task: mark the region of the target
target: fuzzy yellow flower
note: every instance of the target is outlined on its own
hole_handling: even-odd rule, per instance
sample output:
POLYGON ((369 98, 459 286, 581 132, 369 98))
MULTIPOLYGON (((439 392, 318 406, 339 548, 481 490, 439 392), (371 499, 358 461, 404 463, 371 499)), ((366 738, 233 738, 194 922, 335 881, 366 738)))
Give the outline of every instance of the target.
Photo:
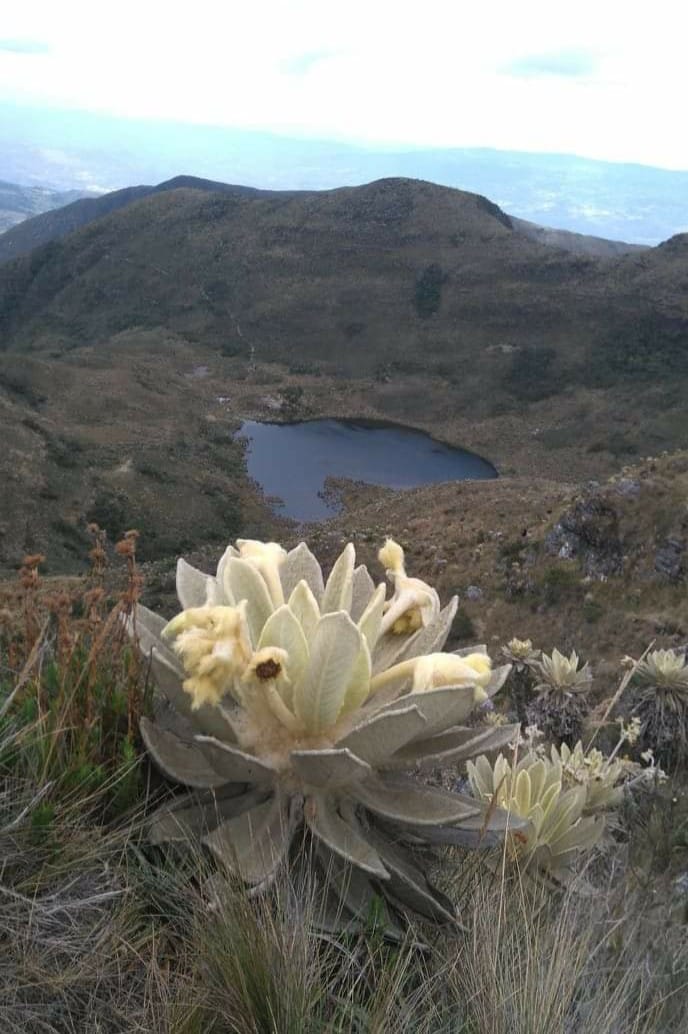
POLYGON ((188 677, 183 683, 183 688, 193 699, 192 708, 196 710, 206 703, 216 705, 228 692, 236 695, 235 680, 242 674, 250 660, 252 652, 246 617, 246 602, 242 601, 237 607, 209 606, 187 609, 170 621, 162 632, 166 637, 175 636, 173 648, 181 660, 188 677))

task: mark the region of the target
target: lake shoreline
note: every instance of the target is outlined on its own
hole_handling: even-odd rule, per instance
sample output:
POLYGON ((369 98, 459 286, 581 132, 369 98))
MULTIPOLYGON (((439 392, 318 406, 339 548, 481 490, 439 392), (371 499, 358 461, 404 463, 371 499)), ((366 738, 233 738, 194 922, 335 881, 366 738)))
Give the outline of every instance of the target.
POLYGON ((500 477, 497 468, 488 460, 476 453, 441 441, 423 430, 390 421, 362 418, 357 419, 314 418, 301 420, 244 420, 233 439, 246 442, 245 460, 248 475, 260 488, 266 500, 282 500, 274 510, 279 516, 302 522, 326 520, 338 514, 340 509, 327 490, 327 480, 334 479, 399 490, 452 481, 494 479, 500 477))

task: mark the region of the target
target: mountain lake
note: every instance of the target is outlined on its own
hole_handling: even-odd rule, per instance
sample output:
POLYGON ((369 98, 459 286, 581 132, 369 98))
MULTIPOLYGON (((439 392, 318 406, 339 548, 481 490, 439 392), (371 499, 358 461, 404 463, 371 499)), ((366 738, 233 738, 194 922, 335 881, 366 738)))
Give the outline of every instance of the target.
POLYGON ((344 478, 397 489, 455 480, 493 478, 499 476, 494 466, 476 454, 446 445, 419 431, 395 425, 386 425, 365 421, 341 421, 330 418, 293 423, 265 423, 245 421, 235 437, 247 439, 246 461, 249 476, 259 483, 266 496, 282 500, 277 508, 281 514, 299 521, 319 521, 336 514, 339 508, 323 496, 326 477, 344 478))

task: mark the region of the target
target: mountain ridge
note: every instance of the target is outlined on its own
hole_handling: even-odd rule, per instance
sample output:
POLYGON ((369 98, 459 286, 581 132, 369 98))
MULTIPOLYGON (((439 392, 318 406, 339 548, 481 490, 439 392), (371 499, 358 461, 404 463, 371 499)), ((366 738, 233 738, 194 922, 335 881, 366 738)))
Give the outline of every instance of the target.
MULTIPOLYGON (((247 197, 290 197, 307 194, 318 194, 326 191, 280 191, 219 182, 182 174, 154 186, 144 185, 133 186, 92 198, 76 201, 57 209, 26 220, 0 235, 0 265, 28 253, 35 248, 63 237, 95 220, 151 195, 176 189, 196 189, 211 193, 234 194, 247 197)), ((598 238, 542 226, 510 216, 506 216, 527 236, 542 243, 580 254, 608 257, 643 250, 646 246, 598 238)), ((390 181, 396 179, 403 181, 405 177, 390 177, 390 181)))
POLYGON ((0 474, 8 488, 0 504, 0 566, 13 563, 22 550, 50 548, 55 564, 69 565, 83 547, 83 530, 88 519, 147 528, 147 559, 227 537, 227 528, 271 534, 280 525, 247 477, 240 447, 231 437, 243 419, 295 419, 312 416, 379 418, 419 428, 491 460, 502 474, 576 480, 607 475, 626 457, 688 445, 683 399, 688 378, 688 235, 678 236, 659 247, 607 259, 571 254, 531 239, 490 199, 421 181, 396 178, 324 192, 224 193, 177 187, 143 197, 0 268, 0 429, 5 447, 0 474))

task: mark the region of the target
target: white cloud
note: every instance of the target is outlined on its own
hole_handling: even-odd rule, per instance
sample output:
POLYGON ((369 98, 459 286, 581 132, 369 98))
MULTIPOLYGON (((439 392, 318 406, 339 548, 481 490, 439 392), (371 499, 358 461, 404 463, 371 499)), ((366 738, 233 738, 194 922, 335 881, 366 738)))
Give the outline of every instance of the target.
POLYGON ((39 41, 42 51, 0 51, 0 99, 82 108, 123 115, 157 117, 258 128, 303 135, 411 145, 476 146, 573 153, 602 158, 688 168, 688 146, 675 108, 686 91, 682 14, 675 0, 654 0, 651 10, 616 0, 580 0, 573 15, 570 6, 543 0, 485 0, 429 0, 411 6, 397 0, 354 0, 336 5, 326 0, 241 0, 174 2, 120 0, 115 6, 94 10, 91 0, 39 0, 3 14, 3 32, 9 41, 39 41))
POLYGON ((24 54, 24 55, 48 53, 50 48, 47 43, 39 39, 4 38, 0 40, 0 53, 17 54, 24 54))
POLYGON ((582 48, 566 48, 552 52, 535 54, 527 54, 517 57, 509 62, 502 70, 505 74, 529 78, 543 76, 588 77, 597 69, 598 59, 593 51, 582 48))

